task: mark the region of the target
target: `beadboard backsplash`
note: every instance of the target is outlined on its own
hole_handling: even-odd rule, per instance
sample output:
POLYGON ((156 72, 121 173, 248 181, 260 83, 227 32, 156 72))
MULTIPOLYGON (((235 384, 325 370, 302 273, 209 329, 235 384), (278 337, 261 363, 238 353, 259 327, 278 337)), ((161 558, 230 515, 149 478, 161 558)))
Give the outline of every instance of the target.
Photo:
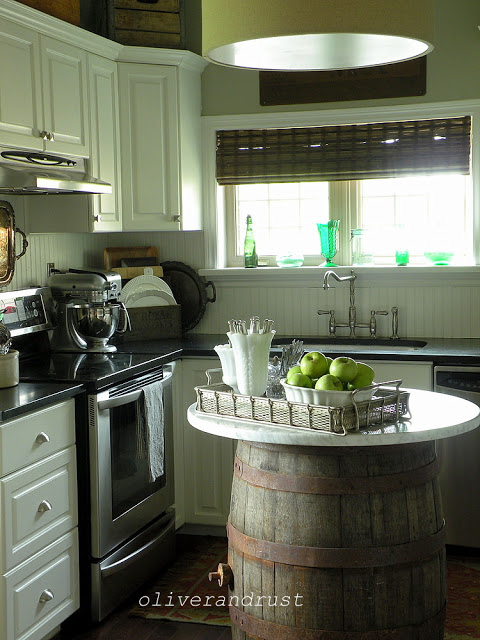
MULTIPOLYGON (((388 310, 388 316, 377 316, 377 337, 390 337, 392 330, 391 308, 397 305, 399 322, 398 334, 402 338, 426 337, 447 338, 480 338, 480 292, 478 287, 460 286, 420 286, 416 287, 356 287, 357 322, 369 323, 371 309, 388 310)), ((234 289, 230 286, 217 286, 217 301, 212 305, 208 305, 206 315, 195 330, 204 333, 225 333, 228 329, 227 321, 232 318, 247 319, 253 315, 275 320, 275 329, 279 335, 304 336, 328 335, 328 315, 319 316, 316 311, 334 309, 337 322, 348 323, 349 291, 343 282, 341 286, 324 291, 320 282, 317 288, 294 286, 287 288, 258 286, 254 288, 240 287, 234 289)), ((368 336, 368 328, 357 329, 357 336, 368 336)), ((348 335, 348 329, 337 329, 337 336, 348 335)))
MULTIPOLYGON (((253 315, 275 319, 275 327, 279 335, 305 336, 326 335, 328 331, 328 315, 318 316, 317 309, 335 309, 337 322, 346 322, 348 318, 348 287, 341 285, 325 291, 320 286, 299 286, 290 282, 284 286, 256 283, 246 286, 245 281, 237 285, 231 281, 215 281, 217 292, 217 302, 208 305, 203 319, 193 331, 199 333, 226 333, 228 319, 235 318, 248 318, 253 315)), ((368 322, 371 309, 389 311, 389 316, 377 316, 377 333, 379 337, 391 336, 391 307, 399 307, 399 335, 404 338, 423 337, 455 337, 480 338, 480 287, 473 285, 453 286, 450 281, 443 285, 439 278, 437 286, 357 286, 356 304, 358 322, 368 322)), ((60 271, 72 267, 103 267, 103 248, 109 246, 156 246, 161 260, 179 260, 198 270, 204 267, 204 240, 202 232, 84 234, 32 234, 28 236, 29 245, 26 255, 17 261, 14 278, 6 289, 13 290, 33 285, 44 285, 47 277, 47 263, 53 262, 60 271)), ((359 329, 357 335, 368 335, 368 329, 359 329)), ((347 330, 338 329, 339 336, 347 330)))

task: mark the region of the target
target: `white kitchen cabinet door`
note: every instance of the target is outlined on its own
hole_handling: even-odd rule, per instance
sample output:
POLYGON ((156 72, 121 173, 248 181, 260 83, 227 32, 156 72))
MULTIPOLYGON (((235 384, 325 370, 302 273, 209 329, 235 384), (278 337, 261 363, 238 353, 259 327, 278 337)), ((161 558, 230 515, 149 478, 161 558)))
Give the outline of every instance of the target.
POLYGON ((62 153, 88 157, 89 150, 88 101, 87 74, 87 55, 85 51, 71 45, 49 37, 41 36, 41 53, 44 114, 44 129, 53 139, 45 141, 45 150, 54 153, 62 153))
POLYGON ((97 55, 89 54, 88 59, 88 70, 89 84, 91 152, 90 157, 90 166, 92 174, 112 185, 112 194, 92 195, 93 211, 93 231, 122 231, 122 214, 120 155, 119 110, 117 71, 117 63, 97 55))
POLYGON ((394 361, 372 360, 364 360, 375 370, 375 382, 387 381, 399 379, 403 380, 402 388, 408 388, 425 390, 429 391, 433 391, 433 362, 394 361))
POLYGON ((179 160, 177 84, 177 69, 172 66, 152 65, 121 62, 119 68, 121 156, 122 162, 123 228, 127 231, 149 231, 176 230, 180 228, 178 217, 180 213, 179 190, 179 160))
POLYGON ((2 62, 0 70, 0 144, 7 146, 11 145, 62 154, 71 154, 88 157, 89 149, 86 73, 86 52, 74 46, 46 36, 42 36, 33 30, 3 19, 0 28, 0 58, 2 62))
POLYGON ((0 107, 0 144, 7 146, 22 146, 43 151, 43 140, 38 133, 43 127, 43 109, 41 91, 40 47, 38 33, 7 20, 2 20, 0 24, 0 107))
POLYGON ((184 521, 188 523, 218 526, 225 526, 228 518, 233 470, 233 461, 237 441, 204 433, 192 427, 186 417, 187 409, 197 398, 193 387, 208 383, 205 373, 207 369, 221 367, 218 358, 204 359, 182 359, 182 385, 183 389, 182 414, 179 422, 183 427, 183 458, 181 483, 176 483, 176 501, 181 499, 180 490, 183 494, 184 510, 184 521))
POLYGON ((36 554, 13 570, 0 577, 0 600, 2 604, 0 620, 0 640, 40 640, 45 637, 80 607, 79 586, 78 532, 75 528, 52 543, 41 552, 36 554))

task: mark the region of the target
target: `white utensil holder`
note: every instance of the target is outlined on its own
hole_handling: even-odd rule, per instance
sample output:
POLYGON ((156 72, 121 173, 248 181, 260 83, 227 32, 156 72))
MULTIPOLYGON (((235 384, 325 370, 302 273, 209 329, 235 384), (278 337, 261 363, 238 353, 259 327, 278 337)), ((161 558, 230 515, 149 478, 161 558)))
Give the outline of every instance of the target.
POLYGON ((252 396, 262 396, 265 392, 267 387, 269 355, 271 344, 275 331, 271 331, 267 333, 253 333, 245 335, 244 334, 228 332, 227 334, 232 344, 232 349, 234 354, 236 374, 238 390, 240 394, 252 396))

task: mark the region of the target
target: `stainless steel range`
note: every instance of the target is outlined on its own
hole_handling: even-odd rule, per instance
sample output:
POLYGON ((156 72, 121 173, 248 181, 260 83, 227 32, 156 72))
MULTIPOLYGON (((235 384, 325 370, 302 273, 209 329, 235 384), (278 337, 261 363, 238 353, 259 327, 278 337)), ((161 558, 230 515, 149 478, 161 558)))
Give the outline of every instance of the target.
POLYGON ((4 308, 4 322, 11 332, 14 347, 20 351, 20 380, 82 383, 86 392, 77 398, 76 423, 78 466, 81 591, 81 615, 95 621, 101 620, 125 598, 174 557, 174 514, 172 380, 175 364, 167 362, 168 356, 139 354, 124 350, 120 352, 55 352, 51 350, 49 337, 53 324, 52 316, 53 300, 49 287, 12 292, 0 293, 0 307, 4 308), (145 405, 145 397, 153 391, 158 394, 161 409, 158 439, 152 441, 152 431, 145 405), (162 463, 152 475, 152 454, 159 451, 162 463), (153 453, 149 446, 157 447, 153 453))

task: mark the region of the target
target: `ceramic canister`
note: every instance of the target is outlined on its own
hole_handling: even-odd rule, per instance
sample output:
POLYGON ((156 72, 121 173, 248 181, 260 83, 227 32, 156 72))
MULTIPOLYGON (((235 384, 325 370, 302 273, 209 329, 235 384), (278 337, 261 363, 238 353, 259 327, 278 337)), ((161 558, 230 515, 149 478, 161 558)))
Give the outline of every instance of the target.
POLYGON ((19 352, 16 350, 10 349, 8 353, 4 355, 0 355, 0 388, 8 388, 19 384, 19 352))

